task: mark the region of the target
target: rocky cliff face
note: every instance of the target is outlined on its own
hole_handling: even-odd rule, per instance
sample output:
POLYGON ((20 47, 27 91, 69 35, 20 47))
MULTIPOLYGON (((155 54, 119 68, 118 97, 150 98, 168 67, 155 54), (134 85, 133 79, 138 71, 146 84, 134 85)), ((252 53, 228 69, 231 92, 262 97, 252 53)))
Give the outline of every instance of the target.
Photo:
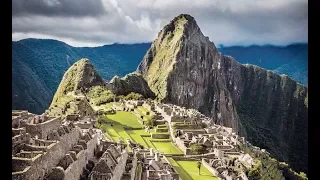
POLYGON ((156 96, 155 95, 151 90, 148 85, 146 81, 142 76, 141 74, 137 73, 132 73, 128 74, 122 78, 118 77, 119 76, 114 76, 111 81, 110 80, 109 86, 112 92, 117 95, 127 95, 131 92, 135 92, 140 94, 144 96, 146 98, 153 98, 156 96))
POLYGON ((203 35, 194 18, 189 15, 182 14, 176 17, 159 32, 158 37, 153 43, 138 67, 137 71, 143 74, 151 89, 160 100, 190 108, 195 108, 214 119, 215 123, 231 127, 238 133, 246 137, 249 141, 258 146, 266 149, 279 160, 288 162, 295 170, 308 172, 307 131, 308 124, 307 94, 308 89, 285 76, 281 76, 253 65, 242 65, 230 56, 223 56, 209 39, 203 35))

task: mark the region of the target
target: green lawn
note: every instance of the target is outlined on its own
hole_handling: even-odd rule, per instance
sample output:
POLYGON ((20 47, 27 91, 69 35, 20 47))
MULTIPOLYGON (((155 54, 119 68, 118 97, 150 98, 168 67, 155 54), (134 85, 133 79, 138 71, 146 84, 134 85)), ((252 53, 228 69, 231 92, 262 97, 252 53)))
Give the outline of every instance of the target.
POLYGON ((107 118, 111 121, 109 122, 117 123, 123 126, 126 126, 134 128, 140 128, 144 127, 138 122, 138 117, 133 114, 129 112, 121 111, 117 111, 116 114, 111 114, 107 115, 107 118))
POLYGON ((149 141, 153 139, 150 137, 143 137, 143 138, 146 142, 149 148, 151 148, 156 149, 152 142, 149 141))
MULTIPOLYGON (((107 132, 106 137, 111 137, 114 141, 118 141, 122 138, 125 142, 126 144, 126 139, 130 139, 134 141, 135 142, 140 144, 146 148, 152 148, 156 149, 162 153, 167 154, 184 154, 171 142, 152 142, 149 140, 157 140, 150 137, 145 137, 141 137, 141 135, 150 135, 151 134, 147 132, 146 133, 144 129, 132 130, 125 130, 124 127, 139 128, 143 128, 143 124, 142 126, 138 121, 139 118, 133 114, 129 112, 122 111, 118 111, 114 114, 106 115, 106 122, 102 126, 106 131, 107 132), (112 126, 108 123, 112 122, 114 126, 112 126)), ((160 134, 169 134, 166 132, 162 133, 157 133, 160 134)), ((153 133, 154 133, 154 129, 153 129, 149 131, 153 133)), ((165 140, 163 139, 158 139, 161 140, 165 140)))
MULTIPOLYGON (((182 177, 182 179, 186 180, 191 178, 193 180, 198 180, 202 179, 211 180, 217 180, 218 178, 213 175, 213 174, 208 171, 208 169, 203 166, 201 166, 200 175, 198 175, 198 171, 197 164, 198 161, 176 161, 179 166, 190 176, 188 177, 182 177)), ((182 170, 181 169, 179 170, 178 171, 179 167, 177 170, 178 172, 182 170)))
POLYGON ((180 149, 179 149, 171 142, 152 142, 153 146, 159 151, 162 153, 167 154, 183 154, 180 149))
POLYGON ((107 103, 99 106, 106 108, 104 109, 111 109, 111 108, 113 105, 113 103, 107 103))
MULTIPOLYGON (((147 118, 147 119, 151 119, 152 118, 151 115, 146 115, 142 112, 147 112, 149 111, 145 108, 141 106, 137 107, 136 109, 140 115, 141 115, 147 118)), ((145 118, 144 121, 146 121, 145 118)))
POLYGON ((146 112, 148 112, 150 111, 146 108, 142 106, 137 107, 146 112))
POLYGON ((106 131, 108 135, 107 136, 111 137, 113 140, 117 142, 119 139, 120 138, 118 133, 112 128, 114 127, 112 127, 108 124, 103 124, 102 126, 106 131))
POLYGON ((150 147, 148 145, 143 138, 143 137, 140 136, 143 135, 149 135, 148 133, 143 130, 127 130, 127 132, 134 141, 140 144, 146 148, 150 147))
POLYGON ((173 158, 168 158, 169 161, 174 168, 179 174, 180 178, 183 180, 192 180, 192 177, 181 167, 180 166, 173 158))

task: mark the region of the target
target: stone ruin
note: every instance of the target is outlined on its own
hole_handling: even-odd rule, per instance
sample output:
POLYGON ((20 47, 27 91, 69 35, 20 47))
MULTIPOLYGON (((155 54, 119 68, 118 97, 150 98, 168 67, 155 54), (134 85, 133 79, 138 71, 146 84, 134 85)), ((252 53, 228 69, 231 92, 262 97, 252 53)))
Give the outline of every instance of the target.
MULTIPOLYGON (((124 144, 122 140, 117 143, 105 140, 104 133, 94 127, 95 119, 90 116, 81 116, 77 114, 67 114, 63 121, 60 116, 52 117, 45 115, 37 115, 24 111, 12 111, 12 179, 44 179, 53 180, 72 179, 91 180, 110 179, 114 180, 118 179, 129 180, 139 179, 148 180, 179 180, 179 175, 165 156, 151 149, 145 149, 137 143, 129 141, 124 144), (133 152, 127 151, 128 145, 133 152)), ((173 142, 186 155, 172 158, 183 158, 187 160, 201 160, 203 166, 219 179, 234 180, 232 179, 244 180, 248 179, 245 172, 255 166, 255 162, 251 156, 254 154, 254 158, 268 156, 268 152, 263 149, 253 146, 242 137, 238 136, 232 129, 212 123, 212 119, 206 117, 196 110, 169 104, 163 104, 152 101, 123 101, 123 107, 115 106, 113 110, 121 110, 125 108, 135 114, 138 106, 142 106, 149 111, 147 115, 152 115, 152 118, 158 117, 157 121, 159 125, 167 123, 166 128, 173 142), (194 144, 199 144, 206 148, 203 154, 194 154, 190 147, 194 144), (252 150, 250 154, 244 153, 244 148, 252 150), (202 126, 205 124, 210 126, 202 126)))
MULTIPOLYGON (((244 173, 246 169, 252 168, 254 164, 252 159, 249 154, 243 154, 242 150, 246 143, 243 137, 239 136, 230 128, 210 123, 212 120, 204 116, 198 111, 194 109, 188 109, 174 105, 157 103, 154 109, 161 114, 167 122, 169 126, 173 127, 176 133, 170 132, 171 136, 174 142, 184 153, 188 157, 202 157, 202 164, 204 164, 208 170, 221 179, 233 179, 246 180, 247 178, 246 174, 244 173), (194 144, 201 144, 205 149, 204 155, 197 155, 192 152, 190 147, 194 144), (229 164, 230 160, 235 158, 236 159, 233 165, 229 164), (203 127, 203 124, 210 125, 209 127, 203 127)), ((168 128, 172 130, 172 128, 168 128)))
POLYGON ((51 117, 44 115, 37 115, 23 111, 12 111, 12 179, 19 180, 23 180, 27 179, 34 180, 42 179, 53 180, 71 180, 88 179, 93 180, 108 179, 119 180, 125 177, 134 179, 135 171, 132 167, 133 154, 128 153, 126 149, 126 145, 113 142, 106 141, 100 129, 75 126, 78 119, 74 117, 63 122, 60 117, 51 117))
POLYGON ((136 151, 136 155, 139 162, 142 167, 141 179, 152 180, 156 179, 163 180, 179 180, 179 174, 173 167, 165 156, 160 154, 161 153, 154 151, 151 147, 148 151, 148 149, 140 149, 136 151))

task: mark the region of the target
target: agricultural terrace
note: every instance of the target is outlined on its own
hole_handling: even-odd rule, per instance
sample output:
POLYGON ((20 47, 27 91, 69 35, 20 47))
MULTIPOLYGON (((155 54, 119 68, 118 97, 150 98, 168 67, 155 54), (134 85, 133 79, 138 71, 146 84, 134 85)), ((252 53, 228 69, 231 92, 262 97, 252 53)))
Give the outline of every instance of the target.
POLYGON ((183 154, 171 141, 168 133, 168 129, 166 125, 157 125, 160 126, 150 130, 150 133, 145 131, 144 126, 139 122, 142 122, 142 119, 130 112, 122 111, 116 111, 116 114, 109 114, 101 117, 103 120, 100 127, 102 129, 105 131, 105 136, 109 139, 111 139, 116 142, 122 139, 123 142, 127 143, 126 139, 130 139, 132 141, 141 145, 145 148, 151 148, 155 149, 164 154, 183 154), (152 138, 150 134, 154 134, 156 138, 152 138))
POLYGON ((200 176, 198 173, 197 162, 199 161, 176 161, 172 158, 168 158, 169 161, 174 168, 179 174, 182 180, 198 180, 202 179, 209 180, 218 180, 218 178, 208 171, 208 169, 203 166, 201 166, 200 171, 200 176))

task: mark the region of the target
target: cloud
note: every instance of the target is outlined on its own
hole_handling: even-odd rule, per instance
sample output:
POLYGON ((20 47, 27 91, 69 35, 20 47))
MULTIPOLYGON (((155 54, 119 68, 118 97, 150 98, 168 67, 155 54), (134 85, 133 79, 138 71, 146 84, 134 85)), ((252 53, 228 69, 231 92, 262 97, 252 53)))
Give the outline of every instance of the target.
POLYGON ((101 1, 95 0, 12 0, 12 16, 25 16, 32 15, 55 16, 65 16, 69 17, 93 16, 104 15, 102 14, 106 13, 102 5, 101 1))
POLYGON ((308 0, 284 0, 280 1, 276 0, 218 0, 142 0, 72 0, 47 0, 35 5, 35 0, 22 1, 13 0, 12 35, 13 40, 18 40, 29 37, 39 38, 46 37, 61 40, 71 45, 78 46, 94 46, 113 43, 130 43, 149 42, 153 41, 160 30, 172 19, 183 12, 194 16, 204 35, 208 36, 215 44, 234 45, 267 44, 283 45, 296 42, 307 42, 308 36, 308 0))

